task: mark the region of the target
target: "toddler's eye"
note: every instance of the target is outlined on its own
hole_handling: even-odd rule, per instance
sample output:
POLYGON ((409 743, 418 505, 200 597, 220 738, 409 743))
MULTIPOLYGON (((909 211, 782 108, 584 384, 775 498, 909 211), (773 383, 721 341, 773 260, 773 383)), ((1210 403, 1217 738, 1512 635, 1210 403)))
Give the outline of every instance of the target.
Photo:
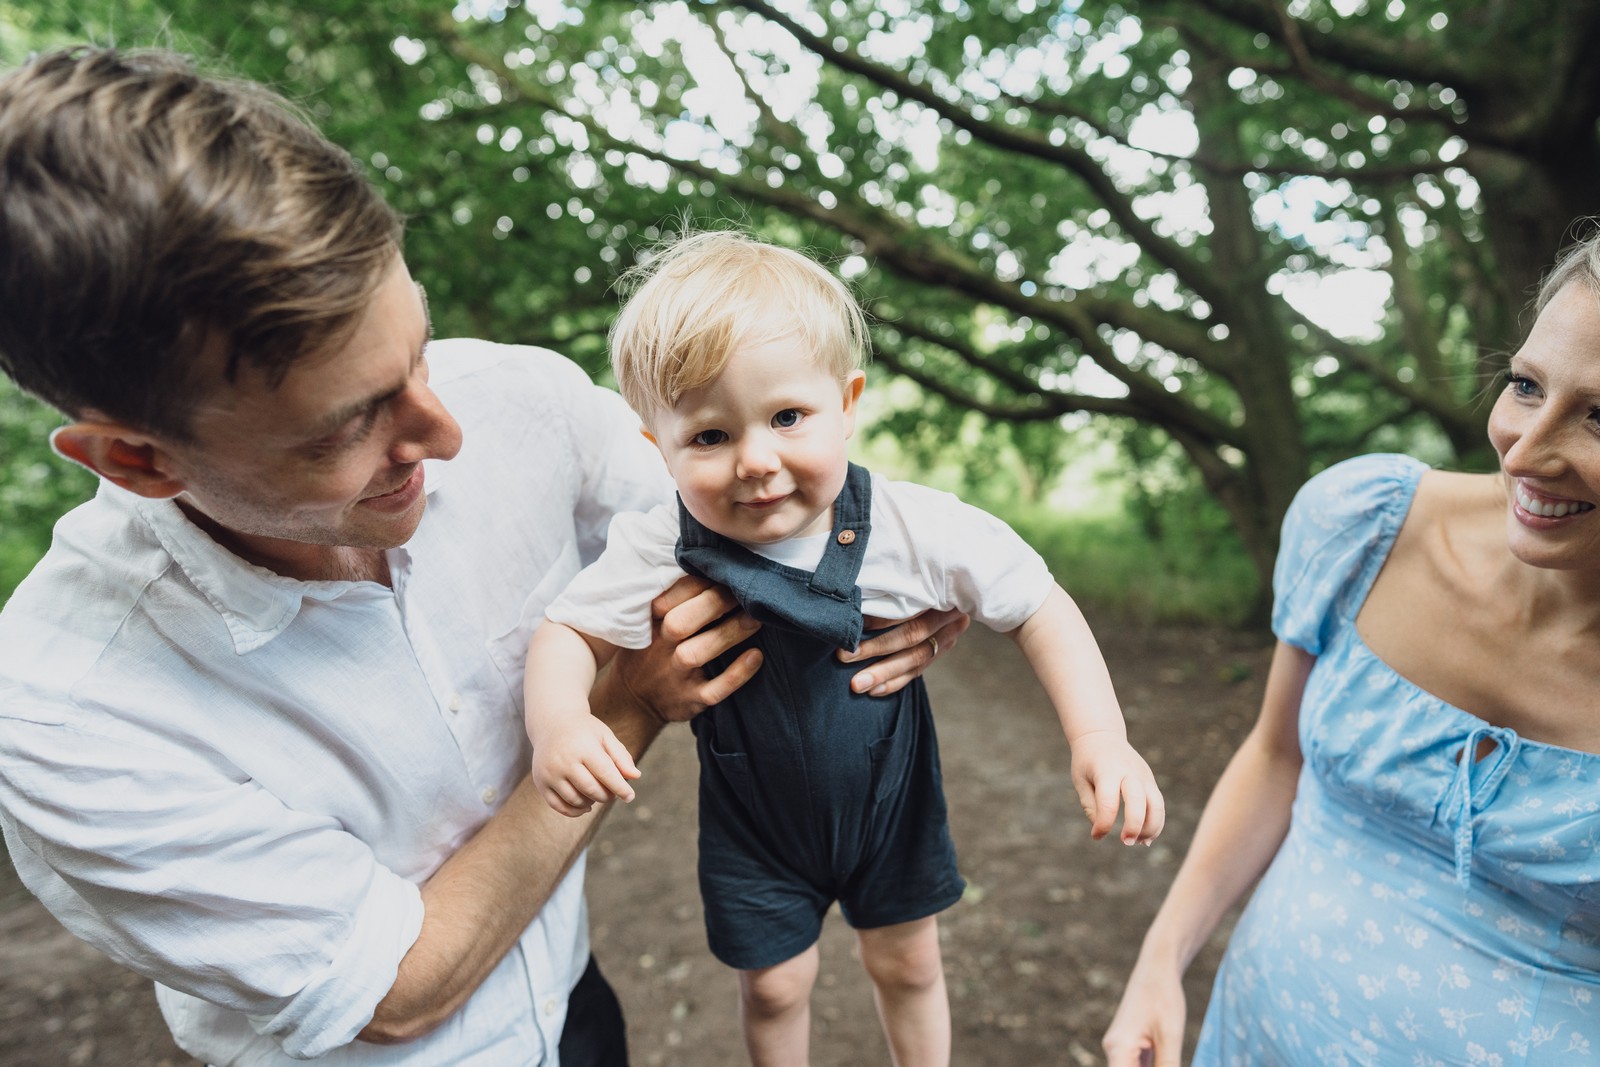
POLYGON ((701 431, 692 438, 692 443, 697 446, 708 447, 720 444, 727 440, 727 435, 724 431, 713 429, 701 431))
POLYGON ((790 428, 796 425, 802 418, 801 412, 797 409, 784 409, 776 414, 773 419, 773 424, 780 428, 790 428))

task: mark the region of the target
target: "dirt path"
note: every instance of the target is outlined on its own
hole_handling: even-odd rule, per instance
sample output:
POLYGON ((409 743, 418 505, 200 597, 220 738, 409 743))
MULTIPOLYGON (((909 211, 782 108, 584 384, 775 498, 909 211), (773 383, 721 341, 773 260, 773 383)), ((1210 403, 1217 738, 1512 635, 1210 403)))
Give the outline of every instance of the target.
MULTIPOLYGON (((1151 850, 1091 843, 1069 784, 1065 743, 1022 658, 1007 640, 974 628, 931 680, 954 837, 970 893, 940 919, 955 1023, 955 1063, 998 1067, 1099 1063, 1099 1040, 1139 941, 1187 844, 1210 786, 1254 717, 1269 653, 1265 641, 1221 631, 1100 627, 1134 742, 1154 766, 1169 805, 1168 830, 1151 850)), ((695 764, 690 734, 676 729, 651 750, 639 801, 614 813, 593 850, 588 886, 595 951, 628 1011, 633 1062, 640 1067, 716 1067, 744 1063, 732 977, 706 951, 695 883, 695 764)), ((147 983, 104 960, 60 929, 0 865, 0 1067, 72 1067, 103 1064, 192 1067, 166 1035, 147 983)), ((850 1067, 888 1062, 867 982, 854 956, 849 928, 835 915, 823 931, 821 976, 814 1002, 813 1063, 818 1067, 850 1067)), ((1215 937, 1189 975, 1192 1036, 1222 941, 1215 937)))

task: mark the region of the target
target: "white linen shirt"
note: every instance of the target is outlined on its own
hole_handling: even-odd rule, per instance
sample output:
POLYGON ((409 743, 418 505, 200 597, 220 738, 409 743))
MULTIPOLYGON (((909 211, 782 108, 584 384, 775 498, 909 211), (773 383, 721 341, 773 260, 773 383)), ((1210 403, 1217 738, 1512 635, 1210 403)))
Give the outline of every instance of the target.
MULTIPOLYGON (((998 632, 1009 632, 1035 614, 1055 584, 1043 558, 1003 521, 949 494, 913 483, 892 481, 873 472, 868 547, 857 577, 864 614, 902 620, 925 610, 958 608, 998 632)), ((599 560, 585 569, 547 610, 548 618, 620 648, 644 648, 651 634, 650 601, 683 574, 674 557, 681 524, 677 503, 657 507, 646 514, 619 514, 611 525, 606 550, 599 560)), ((831 532, 745 547, 777 562, 808 572, 816 570, 831 532)))
POLYGON ((470 341, 430 344, 433 387, 465 431, 459 456, 426 469, 427 511, 410 543, 387 554, 394 588, 370 582, 297 582, 243 562, 195 528, 171 501, 147 501, 109 485, 58 523, 52 548, 0 614, 0 823, 21 879, 68 928, 121 963, 156 980, 159 1002, 180 1047, 211 1065, 263 1065, 321 1056, 328 1065, 554 1065, 569 992, 589 956, 580 861, 480 990, 442 1028, 412 1043, 384 1046, 353 1041, 391 985, 424 917, 418 886, 498 808, 528 768, 520 681, 528 640, 546 605, 599 549, 612 514, 671 499, 665 469, 624 403, 553 352, 470 341))

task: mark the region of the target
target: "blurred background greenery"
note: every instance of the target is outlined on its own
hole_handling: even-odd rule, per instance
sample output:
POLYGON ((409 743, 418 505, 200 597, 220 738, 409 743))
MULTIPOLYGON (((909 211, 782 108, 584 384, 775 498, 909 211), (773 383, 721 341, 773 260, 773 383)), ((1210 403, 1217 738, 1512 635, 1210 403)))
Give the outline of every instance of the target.
MULTIPOLYGON (((1260 621, 1282 513, 1296 488, 1315 470, 1357 452, 1398 449, 1451 468, 1487 469, 1485 396, 1541 271, 1597 207, 1600 6, 1580 0, 886 0, 619 3, 599 0, 13 0, 0 6, 0 68, 22 63, 31 50, 75 43, 183 49, 210 69, 266 81, 299 102, 408 216, 407 259, 430 292, 437 331, 556 347, 601 377, 616 276, 675 226, 736 224, 822 256, 856 287, 876 320, 867 461, 959 492, 1014 521, 1052 558, 1066 586, 1096 608, 1139 618, 1260 621)), ((54 416, 0 386, 0 595, 6 595, 47 542, 50 521, 92 486, 43 445, 54 416)))

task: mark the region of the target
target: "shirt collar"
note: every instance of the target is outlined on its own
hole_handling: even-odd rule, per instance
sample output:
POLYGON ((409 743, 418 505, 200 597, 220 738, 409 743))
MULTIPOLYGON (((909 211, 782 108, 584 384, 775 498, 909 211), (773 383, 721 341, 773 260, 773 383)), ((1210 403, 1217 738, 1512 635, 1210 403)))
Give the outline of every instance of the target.
MULTIPOLYGON (((226 625, 238 654, 244 654, 265 646, 285 630, 296 617, 305 599, 329 601, 368 587, 373 583, 332 580, 308 581, 286 577, 246 561, 222 546, 187 518, 173 499, 154 500, 137 497, 104 482, 102 491, 130 500, 169 556, 218 613, 226 625)), ((426 461, 425 492, 430 497, 437 489, 444 469, 443 461, 426 461)))

